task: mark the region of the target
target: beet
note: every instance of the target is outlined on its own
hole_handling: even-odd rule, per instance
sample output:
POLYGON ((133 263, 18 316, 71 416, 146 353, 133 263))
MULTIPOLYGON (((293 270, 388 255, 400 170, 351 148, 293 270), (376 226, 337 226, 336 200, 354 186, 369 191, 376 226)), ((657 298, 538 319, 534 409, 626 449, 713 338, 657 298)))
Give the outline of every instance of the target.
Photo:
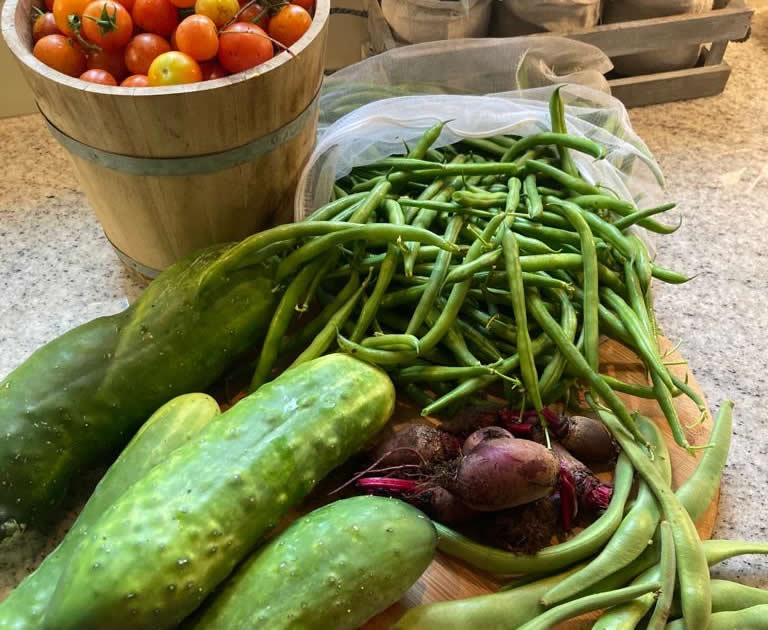
POLYGON ((552 442, 552 449, 559 460, 561 471, 561 477, 567 476, 567 482, 573 484, 579 508, 583 510, 601 510, 607 507, 612 496, 613 486, 601 482, 588 467, 576 458, 558 442, 552 442))
POLYGON ((461 458, 455 475, 442 484, 454 493, 471 508, 480 511, 493 511, 505 509, 528 503, 549 495, 554 491, 559 469, 558 459, 546 447, 527 440, 502 438, 483 442, 461 458))
POLYGON ((460 454, 460 440, 451 434, 426 424, 414 423, 408 423, 394 429, 386 439, 378 444, 374 452, 373 456, 378 468, 398 466, 419 466, 428 468, 442 462, 454 459, 460 454))
POLYGON ((477 512, 471 509, 454 494, 447 490, 439 486, 435 486, 428 489, 415 497, 424 511, 432 518, 441 523, 448 525, 457 525, 466 523, 477 517, 477 512))
POLYGON ((503 408, 499 405, 495 404, 488 404, 484 405, 468 405, 461 408, 449 418, 440 418, 441 422, 441 428, 454 434, 462 436, 466 436, 481 428, 497 424, 499 411, 503 408))
POLYGON ((615 440, 602 422, 585 416, 571 416, 565 424, 566 428, 564 435, 558 437, 561 443, 577 458, 588 462, 608 462, 616 458, 618 450, 615 440))
POLYGON ((486 515, 479 529, 485 541, 492 546, 514 552, 532 554, 551 544, 553 536, 559 533, 560 498, 558 494, 554 494, 525 505, 491 514, 486 515))
POLYGON ((506 439, 514 439, 514 436, 508 431, 503 428, 496 426, 489 426, 477 430, 471 434, 465 441, 462 447, 462 451, 464 454, 468 453, 478 446, 480 443, 491 440, 503 438, 506 439))

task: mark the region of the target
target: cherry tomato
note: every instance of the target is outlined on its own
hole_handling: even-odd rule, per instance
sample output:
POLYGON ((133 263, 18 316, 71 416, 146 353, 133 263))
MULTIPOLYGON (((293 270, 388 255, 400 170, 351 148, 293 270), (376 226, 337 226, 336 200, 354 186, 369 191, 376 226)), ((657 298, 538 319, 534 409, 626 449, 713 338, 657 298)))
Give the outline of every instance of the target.
POLYGON ((211 80, 229 76, 230 73, 223 68, 216 60, 201 62, 200 64, 203 80, 211 80))
POLYGON ((176 38, 176 33, 178 29, 178 26, 174 31, 170 38, 170 45, 172 50, 178 50, 178 46, 176 38))
POLYGON ((202 73, 200 67, 196 61, 188 55, 179 51, 172 51, 161 54, 152 62, 147 75, 150 86, 166 86, 197 82, 202 80, 202 73))
POLYGON ((191 15, 183 20, 175 31, 176 47, 182 52, 187 54, 197 61, 205 61, 215 57, 219 46, 217 27, 211 19, 203 15, 191 15))
POLYGON ((82 33, 88 41, 106 50, 116 50, 124 47, 133 36, 133 20, 124 6, 111 0, 96 0, 87 5, 83 13, 82 20, 82 33))
POLYGON ((69 16, 72 15, 80 19, 85 8, 89 4, 90 0, 54 0, 53 11, 55 20, 58 28, 62 33, 71 37, 75 35, 74 31, 69 23, 69 16))
POLYGON ((178 8, 192 8, 195 4, 195 0, 168 0, 178 8))
POLYGON ((218 56, 219 63, 228 71, 232 73, 240 72, 258 65, 270 59, 275 55, 272 43, 261 28, 252 23, 236 22, 221 32, 218 56))
POLYGON ((32 35, 35 42, 47 35, 54 34, 59 34, 60 32, 56 24, 55 18, 52 12, 46 12, 37 17, 33 25, 32 35))
POLYGON ((130 13, 132 12, 134 4, 134 0, 116 0, 120 4, 130 13))
POLYGON ((145 31, 157 34, 167 38, 171 36, 179 21, 178 18, 177 8, 167 0, 136 0, 132 12, 133 20, 145 31))
POLYGON ((153 33, 142 33, 134 37, 128 44, 125 50, 124 55, 125 64, 129 72, 136 74, 144 74, 146 75, 153 60, 159 55, 170 51, 171 47, 168 41, 162 37, 153 33))
POLYGON ((268 32, 271 37, 285 46, 289 47, 299 40, 310 27, 312 22, 312 18, 308 12, 303 8, 294 4, 288 4, 280 9, 270 19, 268 32))
POLYGON ((122 50, 111 51, 105 50, 91 52, 87 58, 87 68, 104 70, 110 73, 118 82, 126 76, 127 72, 124 59, 124 54, 122 50))
POLYGON ((123 87, 149 87, 148 76, 141 74, 135 74, 128 77, 122 81, 120 85, 123 87))
POLYGON ((84 81, 111 86, 117 86, 117 81, 109 72, 99 69, 91 69, 83 73, 79 78, 84 81))
POLYGON ((312 14, 314 12, 315 4, 315 0, 292 0, 291 3, 299 6, 305 9, 308 13, 312 14))
POLYGON ((71 39, 61 34, 51 34, 40 39, 33 48, 33 54, 40 61, 60 72, 78 78, 86 69, 86 58, 82 51, 71 39))
POLYGON ((268 30, 269 20, 269 12, 258 2, 247 7, 238 14, 237 21, 242 22, 253 23, 257 25, 266 32, 268 30), (253 20, 261 15, 257 22, 253 20))
POLYGON ((45 5, 48 11, 52 13, 53 9, 54 0, 45 0, 45 5))
POLYGON ((232 20, 237 14, 240 7, 238 0, 196 0, 195 5, 195 13, 201 15, 207 16, 220 28, 232 20))

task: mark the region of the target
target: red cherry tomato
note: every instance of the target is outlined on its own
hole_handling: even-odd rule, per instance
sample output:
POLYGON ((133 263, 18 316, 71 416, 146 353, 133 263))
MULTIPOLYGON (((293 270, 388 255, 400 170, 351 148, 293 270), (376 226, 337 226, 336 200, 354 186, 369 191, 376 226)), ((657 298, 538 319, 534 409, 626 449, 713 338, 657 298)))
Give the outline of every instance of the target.
POLYGON ((237 21, 256 24, 266 32, 268 29, 270 17, 269 16, 269 11, 264 8, 261 4, 256 3, 247 7, 238 14, 237 21), (258 22, 253 20, 258 17, 259 17, 258 22))
POLYGON ((120 85, 123 87, 150 87, 147 75, 135 74, 128 77, 122 81, 120 85))
POLYGON ((184 19, 179 25, 175 32, 176 46, 178 50, 187 54, 197 61, 205 61, 215 57, 219 46, 219 41, 217 27, 211 19, 202 15, 191 15, 184 19))
POLYGON ((48 11, 52 13, 53 9, 54 0, 45 0, 45 5, 48 11))
POLYGON ((228 71, 232 73, 240 72, 258 65, 270 59, 275 55, 272 43, 261 28, 253 24, 240 22, 236 22, 224 30, 220 36, 218 59, 220 64, 228 71))
POLYGON ((211 80, 229 76, 230 73, 223 68, 216 60, 201 62, 200 64, 203 80, 211 80))
POLYGON ((55 18, 53 12, 47 12, 38 16, 34 22, 32 31, 33 39, 36 42, 44 36, 52 34, 59 34, 60 32, 56 24, 55 18))
POLYGON ((132 12, 134 4, 134 0, 115 0, 117 1, 130 13, 132 12))
POLYGON ((132 74, 142 74, 146 75, 153 60, 159 55, 170 51, 171 47, 168 41, 159 35, 152 33, 142 33, 134 37, 128 44, 125 50, 124 57, 126 67, 132 74))
POLYGON ((51 34, 40 39, 33 48, 33 55, 42 62, 58 71, 73 77, 79 77, 86 69, 86 58, 81 49, 70 38, 60 34, 51 34))
POLYGON ((171 36, 179 22, 178 17, 177 8, 167 0, 136 0, 132 12, 133 20, 143 29, 148 32, 155 33, 167 38, 171 36))
POLYGON ((119 83, 127 74, 124 58, 124 54, 122 50, 111 51, 107 50, 93 51, 87 56, 87 69, 100 69, 109 72, 119 83))
POLYGON ((75 33, 69 23, 69 16, 72 15, 81 18, 84 10, 91 0, 54 0, 53 9, 54 16, 58 29, 64 34, 73 37, 75 33))
POLYGON ((195 0, 169 0, 172 4, 179 8, 192 8, 195 4, 195 0))
POLYGON ((86 70, 79 78, 82 80, 93 83, 111 86, 117 86, 117 81, 110 73, 104 70, 96 69, 86 70))
POLYGON ((149 86, 169 86, 197 82, 202 80, 202 72, 197 62, 188 55, 179 51, 172 51, 161 54, 153 61, 148 72, 149 86))
POLYGON ((105 50, 116 50, 124 47, 133 36, 133 21, 130 15, 123 5, 111 0, 96 0, 87 5, 83 12, 82 21, 82 33, 88 41, 105 50))
POLYGON ((299 6, 305 9, 308 13, 313 14, 315 6, 315 0, 292 0, 291 3, 299 6))
POLYGON ((299 40, 310 27, 312 22, 312 18, 308 12, 303 8, 294 4, 289 4, 279 9, 270 19, 268 32, 271 37, 285 46, 289 47, 299 40))

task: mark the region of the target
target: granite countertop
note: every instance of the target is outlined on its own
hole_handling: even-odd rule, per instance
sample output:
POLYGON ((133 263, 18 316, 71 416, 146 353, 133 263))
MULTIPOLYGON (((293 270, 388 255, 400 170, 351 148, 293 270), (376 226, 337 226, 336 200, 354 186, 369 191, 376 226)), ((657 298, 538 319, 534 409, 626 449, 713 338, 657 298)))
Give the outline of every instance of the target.
MULTIPOLYGON (((768 0, 759 0, 752 38, 747 43, 728 47, 727 59, 735 69, 725 93, 716 97, 631 110, 634 128, 654 152, 666 175, 669 199, 677 200, 685 223, 675 236, 658 240, 658 262, 699 277, 682 287, 659 287, 656 302, 660 324, 668 338, 682 341, 681 349, 713 408, 726 396, 736 400, 735 435, 724 480, 715 536, 768 540, 765 506, 768 502, 768 433, 765 429, 763 397, 768 398, 768 258, 768 104, 764 92, 768 54, 768 0)), ((37 115, 0 121, 0 379, 44 342, 91 318, 123 309, 142 288, 121 266, 85 203, 63 150, 54 142, 37 115)), ((53 542, 32 531, 0 544, 0 599, 41 560, 53 542)), ((716 574, 768 588, 768 561, 748 557, 720 565, 716 574)))

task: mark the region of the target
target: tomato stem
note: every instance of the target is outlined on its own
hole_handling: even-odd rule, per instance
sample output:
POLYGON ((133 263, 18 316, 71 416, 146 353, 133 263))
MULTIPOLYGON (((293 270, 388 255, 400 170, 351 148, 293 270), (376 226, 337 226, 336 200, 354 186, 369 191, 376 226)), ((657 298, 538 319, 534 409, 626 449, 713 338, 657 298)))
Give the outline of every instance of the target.
POLYGON ((95 44, 89 42, 83 38, 80 32, 82 24, 80 16, 73 14, 69 14, 67 18, 68 24, 73 31, 75 38, 80 45, 87 50, 94 51, 102 51, 101 47, 95 44))
POLYGON ((107 9, 107 3, 105 2, 102 6, 102 11, 101 15, 98 19, 90 16, 84 16, 98 25, 102 36, 117 29, 117 7, 115 7, 112 15, 110 16, 107 9))

